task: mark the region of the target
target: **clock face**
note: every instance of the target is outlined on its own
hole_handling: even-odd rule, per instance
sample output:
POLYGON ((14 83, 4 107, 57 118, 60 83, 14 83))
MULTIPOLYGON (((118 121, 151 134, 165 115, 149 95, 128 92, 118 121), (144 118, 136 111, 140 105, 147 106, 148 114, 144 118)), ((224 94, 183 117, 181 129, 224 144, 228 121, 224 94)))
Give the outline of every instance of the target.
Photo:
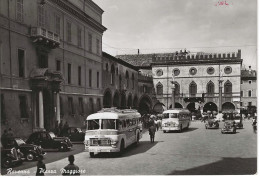
POLYGON ((192 68, 191 67, 189 71, 191 75, 195 75, 197 73, 197 69, 193 67, 192 68))
POLYGON ((162 76, 163 74, 163 73, 162 69, 158 69, 156 72, 157 77, 158 76, 162 76))

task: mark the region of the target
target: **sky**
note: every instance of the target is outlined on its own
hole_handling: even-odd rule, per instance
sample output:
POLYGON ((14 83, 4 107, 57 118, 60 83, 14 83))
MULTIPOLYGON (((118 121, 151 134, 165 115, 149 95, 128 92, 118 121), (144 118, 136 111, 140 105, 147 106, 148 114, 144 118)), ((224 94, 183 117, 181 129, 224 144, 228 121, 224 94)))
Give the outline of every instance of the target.
POLYGON ((215 53, 237 52, 240 48, 242 52, 243 65, 247 67, 252 65, 252 69, 256 69, 257 53, 257 0, 228 0, 224 1, 218 0, 92 0, 104 10, 102 22, 107 29, 104 33, 103 38, 103 51, 104 51, 114 56, 124 54, 136 54, 139 48, 140 54, 172 52, 178 51, 186 49, 192 53, 200 52, 215 53))

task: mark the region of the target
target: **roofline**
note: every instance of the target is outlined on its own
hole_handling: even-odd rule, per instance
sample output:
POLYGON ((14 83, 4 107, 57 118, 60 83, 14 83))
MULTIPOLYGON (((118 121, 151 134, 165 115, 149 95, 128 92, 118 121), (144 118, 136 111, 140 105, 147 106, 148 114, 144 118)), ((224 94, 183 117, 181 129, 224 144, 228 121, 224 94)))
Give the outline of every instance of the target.
POLYGON ((105 11, 94 2, 91 0, 86 0, 91 3, 96 10, 98 10, 102 15, 103 13, 105 11))
POLYGON ((105 52, 102 52, 103 57, 106 57, 114 61, 130 68, 136 71, 140 70, 139 69, 139 68, 123 60, 119 58, 117 58, 105 52))

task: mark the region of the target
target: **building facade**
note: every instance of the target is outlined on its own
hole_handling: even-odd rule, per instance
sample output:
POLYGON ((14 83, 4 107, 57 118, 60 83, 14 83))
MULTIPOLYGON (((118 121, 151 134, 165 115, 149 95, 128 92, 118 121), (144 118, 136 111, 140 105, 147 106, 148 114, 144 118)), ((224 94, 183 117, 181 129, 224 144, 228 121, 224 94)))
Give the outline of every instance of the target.
POLYGON ((245 69, 241 70, 241 108, 241 112, 247 114, 253 114, 256 112, 257 108, 257 73, 256 71, 251 69, 251 66, 249 66, 249 69, 245 69))
POLYGON ((105 107, 130 108, 137 109, 141 114, 148 113, 152 110, 152 105, 153 101, 151 96, 153 87, 152 76, 144 75, 139 69, 139 68, 132 65, 119 58, 115 57, 103 52, 103 74, 102 78, 103 88, 103 96, 104 94, 103 105, 105 107))
POLYGON ((34 1, 16 0, 1 0, 0 5, 0 73, 1 83, 0 87, 1 95, 1 132, 11 127, 18 136, 25 137, 34 131, 41 129, 52 130, 57 122, 67 122, 71 126, 75 126, 82 127, 85 119, 87 115, 94 112, 102 107, 103 100, 102 79, 102 35, 106 29, 102 24, 102 16, 103 10, 90 0, 70 0, 66 1, 56 0, 38 0, 34 1))
POLYGON ((132 55, 125 55, 117 56, 134 65, 140 66, 147 69, 150 65, 153 78, 153 85, 156 93, 156 97, 159 102, 157 105, 161 105, 164 109, 171 108, 173 103, 172 99, 174 99, 174 107, 181 108, 187 108, 193 112, 200 110, 201 112, 211 110, 219 111, 228 110, 240 110, 240 82, 241 76, 240 74, 242 61, 241 56, 241 49, 237 53, 217 54, 209 54, 199 53, 195 55, 191 55, 186 53, 171 53, 132 55), (174 91, 174 98, 172 97, 174 91))

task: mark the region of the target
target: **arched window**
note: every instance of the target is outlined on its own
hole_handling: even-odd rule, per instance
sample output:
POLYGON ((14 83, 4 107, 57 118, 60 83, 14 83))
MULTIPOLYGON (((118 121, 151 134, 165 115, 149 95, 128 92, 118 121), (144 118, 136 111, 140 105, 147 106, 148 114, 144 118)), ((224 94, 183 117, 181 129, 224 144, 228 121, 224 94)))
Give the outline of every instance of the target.
POLYGON ((134 73, 132 73, 132 74, 132 88, 133 90, 135 86, 134 82, 135 84, 134 73))
POLYGON ((127 70, 126 72, 126 76, 125 74, 126 82, 126 88, 130 87, 129 86, 129 74, 127 70))
POLYGON ((224 93, 227 94, 231 94, 232 92, 232 83, 230 81, 226 81, 228 82, 225 82, 224 87, 224 93))
POLYGON ((214 94, 214 84, 211 80, 209 83, 208 81, 207 88, 207 94, 211 95, 214 94))
POLYGON ((177 95, 177 97, 180 93, 180 86, 178 82, 175 82, 175 95, 177 95))
POLYGON ((196 96, 197 92, 197 86, 195 82, 194 81, 190 83, 189 90, 190 96, 196 96))
POLYGON ((111 66, 111 75, 110 73, 111 77, 111 85, 114 85, 114 82, 115 78, 114 80, 115 76, 115 69, 113 63, 111 66))
POLYGON ((157 93, 157 95, 163 95, 163 85, 159 82, 156 87, 157 93))

